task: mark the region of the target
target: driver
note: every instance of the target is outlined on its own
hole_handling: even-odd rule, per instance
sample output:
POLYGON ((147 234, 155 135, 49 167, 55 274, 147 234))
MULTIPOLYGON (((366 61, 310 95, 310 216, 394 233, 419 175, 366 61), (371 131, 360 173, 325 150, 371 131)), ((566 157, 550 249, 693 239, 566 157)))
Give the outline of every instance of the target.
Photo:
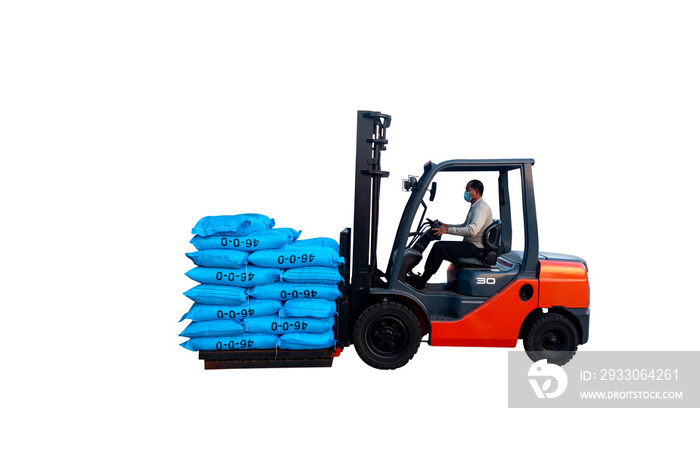
POLYGON ((478 180, 468 181, 463 198, 471 204, 465 222, 460 225, 451 225, 439 223, 438 227, 433 229, 434 233, 439 236, 447 234, 462 236, 463 241, 442 241, 434 243, 425 263, 423 276, 409 276, 406 281, 410 285, 418 289, 422 289, 430 278, 437 272, 443 260, 451 261, 461 258, 475 257, 480 253, 484 251, 482 241, 483 230, 493 222, 491 209, 482 198, 484 188, 483 183, 478 180))

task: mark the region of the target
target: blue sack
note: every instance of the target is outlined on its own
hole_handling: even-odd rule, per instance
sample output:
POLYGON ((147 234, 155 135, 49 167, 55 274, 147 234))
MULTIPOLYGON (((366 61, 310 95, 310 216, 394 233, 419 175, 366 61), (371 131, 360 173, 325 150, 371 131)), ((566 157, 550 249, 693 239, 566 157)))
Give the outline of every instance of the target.
POLYGON ((254 287, 248 290, 248 294, 258 299, 266 299, 281 300, 285 301, 289 299, 323 299, 333 301, 343 295, 336 285, 318 284, 304 284, 294 283, 278 282, 272 284, 254 287))
POLYGON ((325 237, 319 237, 315 238, 311 238, 302 240, 298 240, 288 246, 293 247, 316 247, 329 248, 334 249, 337 253, 339 250, 339 245, 337 241, 331 238, 325 237))
POLYGON ((271 268, 264 268, 252 266, 246 266, 245 268, 237 269, 212 268, 208 267, 195 267, 184 274, 197 282, 204 284, 221 285, 240 287, 251 287, 270 284, 279 280, 282 270, 271 268))
POLYGON ((278 335, 260 334, 249 334, 246 333, 235 336, 227 337, 214 337, 192 338, 179 345, 192 351, 206 351, 252 349, 272 349, 276 347, 278 339, 278 335))
POLYGON ((192 322, 181 332, 179 336, 191 338, 204 337, 209 337, 230 336, 240 334, 244 332, 244 326, 240 321, 228 319, 230 320, 201 321, 197 322, 192 322))
POLYGON ((273 228, 275 224, 274 220, 264 215, 258 214, 241 214, 237 215, 207 216, 199 220, 196 225, 192 230, 192 234, 203 236, 208 236, 225 232, 235 236, 244 236, 255 232, 262 231, 273 228))
POLYGON ((319 319, 310 317, 290 318, 282 318, 276 315, 271 316, 247 318, 243 320, 247 332, 259 332, 277 334, 292 332, 323 333, 331 330, 335 322, 334 318, 319 319))
POLYGON ((320 349, 333 347, 336 342, 332 330, 321 334, 301 333, 287 333, 280 336, 278 342, 279 348, 284 349, 298 350, 307 349, 320 349))
POLYGON ((279 311, 280 317, 308 317, 325 318, 335 316, 337 309, 335 302, 321 299, 292 299, 285 302, 283 309, 279 311))
POLYGON ((183 293, 186 296, 195 302, 200 304, 231 305, 241 304, 245 302, 247 298, 247 288, 220 285, 200 284, 183 293))
POLYGON ((186 319, 194 321, 201 321, 221 319, 242 319, 248 317, 257 317, 271 315, 277 315, 283 307, 282 301, 266 300, 257 300, 253 299, 243 304, 237 305, 221 305, 193 304, 187 313, 182 316, 180 322, 186 319))
POLYGON ((295 283, 311 283, 332 284, 336 284, 343 281, 343 277, 339 273, 337 268, 327 267, 303 267, 299 268, 288 269, 281 274, 281 280, 286 282, 295 283))
POLYGON ((338 265, 345 262, 344 258, 339 257, 338 252, 330 248, 310 247, 296 247, 286 246, 278 250, 258 251, 252 253, 248 259, 250 263, 262 267, 276 267, 284 269, 312 266, 329 267, 337 268, 338 265))
POLYGON ((295 241, 299 236, 301 232, 290 228, 279 228, 256 232, 242 237, 224 233, 221 233, 209 236, 201 236, 197 235, 192 238, 190 242, 197 250, 218 249, 231 249, 251 252, 252 251, 271 249, 278 249, 295 241))
POLYGON ((249 253, 243 251, 220 249, 210 249, 210 250, 190 252, 185 254, 197 265, 204 267, 236 268, 240 268, 246 265, 249 253))

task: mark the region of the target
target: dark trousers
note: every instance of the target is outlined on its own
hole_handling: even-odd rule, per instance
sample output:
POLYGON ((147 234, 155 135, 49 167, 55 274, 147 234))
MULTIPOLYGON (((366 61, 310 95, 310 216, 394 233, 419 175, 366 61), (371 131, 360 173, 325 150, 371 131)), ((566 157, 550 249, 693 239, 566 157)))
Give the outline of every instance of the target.
POLYGON ((426 280, 437 272, 443 260, 452 261, 458 258, 476 257, 483 249, 479 248, 472 243, 464 241, 454 242, 456 241, 439 241, 433 243, 432 249, 428 256, 425 263, 423 276, 426 280))

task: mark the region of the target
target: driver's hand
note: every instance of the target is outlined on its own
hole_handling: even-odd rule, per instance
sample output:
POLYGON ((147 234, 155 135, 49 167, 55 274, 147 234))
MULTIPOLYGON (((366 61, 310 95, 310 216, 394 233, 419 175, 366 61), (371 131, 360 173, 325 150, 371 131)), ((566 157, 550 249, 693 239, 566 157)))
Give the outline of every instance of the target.
POLYGON ((448 232, 448 228, 446 225, 442 224, 440 224, 438 228, 434 228, 432 229, 435 234, 439 236, 443 234, 447 234, 448 232))

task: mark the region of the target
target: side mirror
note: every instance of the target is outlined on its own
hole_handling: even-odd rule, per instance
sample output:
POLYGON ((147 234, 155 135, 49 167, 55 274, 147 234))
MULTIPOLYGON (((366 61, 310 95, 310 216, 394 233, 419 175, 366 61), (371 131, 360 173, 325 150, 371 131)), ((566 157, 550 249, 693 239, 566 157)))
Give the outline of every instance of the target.
POLYGON ((432 202, 434 199, 436 195, 437 186, 436 182, 432 182, 430 191, 430 195, 429 200, 432 202))

